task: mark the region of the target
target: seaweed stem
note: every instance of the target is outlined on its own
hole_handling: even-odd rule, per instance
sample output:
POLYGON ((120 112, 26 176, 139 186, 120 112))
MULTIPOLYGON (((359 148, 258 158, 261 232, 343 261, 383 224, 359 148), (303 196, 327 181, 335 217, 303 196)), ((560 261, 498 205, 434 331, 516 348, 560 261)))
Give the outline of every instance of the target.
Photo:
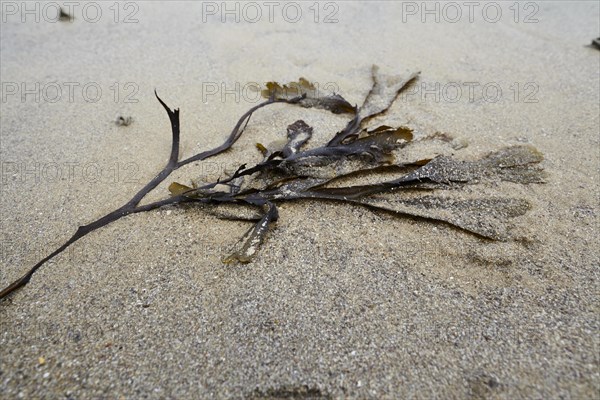
POLYGON ((169 159, 164 168, 149 182, 130 199, 127 203, 93 222, 79 227, 75 233, 63 244, 50 254, 38 262, 25 274, 5 288, 0 293, 0 299, 3 299, 27 284, 38 269, 47 262, 62 252, 69 246, 86 235, 127 215, 156 209, 164 206, 193 201, 201 202, 205 199, 196 199, 192 200, 182 195, 173 197, 144 205, 138 206, 141 200, 167 178, 172 172, 189 163, 206 159, 226 151, 237 141, 244 131, 253 113, 263 107, 276 103, 283 103, 294 104, 303 99, 305 95, 290 99, 278 99, 272 98, 251 108, 240 118, 225 142, 219 146, 210 150, 199 153, 182 161, 179 161, 180 131, 179 109, 171 110, 155 91, 155 96, 168 114, 172 131, 172 145, 169 159))

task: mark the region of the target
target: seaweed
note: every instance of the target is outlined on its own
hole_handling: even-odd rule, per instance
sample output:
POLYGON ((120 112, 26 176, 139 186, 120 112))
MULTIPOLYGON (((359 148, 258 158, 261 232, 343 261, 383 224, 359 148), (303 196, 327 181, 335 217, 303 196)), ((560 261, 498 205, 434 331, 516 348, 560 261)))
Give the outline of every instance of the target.
POLYGON ((276 82, 268 82, 265 89, 261 91, 262 96, 266 98, 275 97, 281 99, 286 99, 290 100, 302 96, 298 104, 306 108, 315 108, 328 110, 336 114, 345 113, 355 113, 356 109, 341 96, 338 94, 334 94, 326 96, 321 96, 316 86, 304 78, 300 78, 298 82, 293 82, 282 85, 276 82))
POLYGON ((470 185, 495 184, 504 181, 520 184, 539 183, 545 181, 543 171, 538 165, 544 157, 532 146, 514 146, 492 152, 477 160, 465 161, 442 155, 399 162, 396 157, 406 147, 420 141, 436 140, 436 135, 417 140, 411 128, 386 126, 368 127, 372 118, 386 112, 399 94, 419 74, 384 75, 373 65, 372 74, 373 84, 361 107, 353 106, 338 94, 322 96, 315 91, 315 86, 305 79, 284 85, 269 81, 261 94, 267 99, 244 113, 222 145, 181 160, 179 152, 180 136, 179 109, 171 110, 155 92, 156 98, 166 111, 171 123, 172 144, 169 158, 164 168, 126 203, 112 212, 87 225, 80 226, 69 240, 35 265, 21 277, 0 292, 0 298, 4 298, 26 284, 40 267, 85 235, 125 216, 162 207, 187 204, 225 219, 235 219, 255 222, 224 259, 223 263, 249 263, 256 256, 271 227, 278 219, 277 204, 288 201, 299 201, 305 199, 351 203, 379 211, 445 223, 489 240, 505 240, 510 237, 510 219, 525 214, 531 206, 525 199, 485 195, 465 189, 470 185), (268 147, 260 143, 255 146, 264 158, 253 166, 241 164, 236 171, 211 183, 187 185, 173 181, 169 187, 170 197, 142 205, 141 201, 174 171, 193 162, 206 159, 228 151, 240 138, 254 113, 260 109, 277 103, 325 110, 337 114, 352 114, 351 120, 324 145, 310 148, 309 143, 313 136, 313 128, 303 120, 297 120, 287 127, 285 141, 268 147))

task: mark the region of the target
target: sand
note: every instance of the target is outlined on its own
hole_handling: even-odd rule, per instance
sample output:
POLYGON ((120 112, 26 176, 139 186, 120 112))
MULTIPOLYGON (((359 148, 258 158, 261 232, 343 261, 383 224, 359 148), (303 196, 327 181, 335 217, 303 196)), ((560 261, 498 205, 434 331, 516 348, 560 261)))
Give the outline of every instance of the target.
MULTIPOLYGON (((1 138, 2 173, 0 286, 6 286, 83 225, 120 206, 160 170, 169 155, 170 121, 152 93, 155 88, 171 108, 181 108, 182 154, 186 157, 221 143, 240 115, 258 100, 247 84, 306 78, 336 90, 352 103, 361 103, 368 92, 372 63, 395 72, 421 70, 420 82, 377 121, 410 127, 420 136, 444 131, 468 147, 447 152, 467 160, 507 145, 532 144, 545 155, 546 184, 498 184, 496 195, 525 198, 533 209, 516 221, 516 240, 492 243, 443 224, 392 216, 350 205, 300 201, 280 206, 280 218, 253 264, 224 266, 219 260, 250 225, 216 218, 197 209, 173 207, 126 217, 86 237, 39 270, 29 285, 0 303, 0 398, 298 398, 500 398, 600 398, 598 203, 600 108, 600 51, 584 46, 600 33, 598 2, 496 3, 502 12, 497 21, 493 9, 475 8, 469 22, 468 8, 460 3, 461 20, 447 4, 439 2, 437 15, 423 14, 421 2, 319 2, 318 22, 313 3, 296 3, 303 13, 296 23, 293 6, 276 8, 270 23, 267 6, 258 1, 261 17, 240 3, 239 20, 220 21, 220 3, 144 2, 115 6, 105 2, 95 23, 95 3, 75 9, 73 22, 51 22, 54 10, 30 3, 33 14, 23 14, 20 2, 3 2, 0 45, 2 85, 1 138), (134 117, 126 128, 113 123, 118 115, 134 117)), ((347 117, 279 105, 257 112, 241 140, 227 153, 177 172, 168 182, 218 176, 244 162, 261 158, 252 144, 280 139, 287 125, 300 118, 314 126, 316 142, 344 127, 347 117)), ((150 198, 168 197, 165 183, 150 198)))

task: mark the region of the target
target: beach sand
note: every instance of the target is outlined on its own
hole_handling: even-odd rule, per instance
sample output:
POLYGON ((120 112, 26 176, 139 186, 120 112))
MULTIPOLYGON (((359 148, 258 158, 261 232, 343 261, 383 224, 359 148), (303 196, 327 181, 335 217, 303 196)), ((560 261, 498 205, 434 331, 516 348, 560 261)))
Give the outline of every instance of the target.
MULTIPOLYGON (((469 146, 447 152, 465 161, 509 145, 531 144, 544 154, 547 183, 526 185, 504 183, 492 188, 495 195, 527 199, 533 208, 515 221, 515 240, 500 242, 485 240, 445 224, 384 214, 353 205, 306 201, 282 204, 278 221, 254 262, 246 265, 224 265, 220 261, 250 224, 218 219, 196 208, 174 207, 128 216, 83 238, 38 271, 28 285, 0 303, 0 398, 145 398, 409 398, 600 399, 599 215, 600 51, 584 46, 600 33, 598 2, 492 2, 502 10, 474 8, 470 22, 467 7, 459 3, 460 18, 446 3, 428 3, 434 14, 425 14, 420 2, 341 2, 280 4, 269 22, 268 7, 259 1, 260 16, 242 3, 222 22, 221 2, 146 2, 103 4, 99 15, 94 4, 73 9, 73 22, 51 22, 52 10, 28 2, 34 14, 23 14, 20 2, 3 2, 0 47, 2 85, 1 140, 2 173, 0 286, 7 286, 83 226, 122 205, 162 168, 170 152, 170 120, 152 93, 155 89, 171 108, 181 108, 182 157, 220 145, 239 117, 258 101, 251 84, 307 78, 325 89, 334 88, 353 104, 361 104, 370 89, 373 63, 390 72, 422 71, 418 82, 377 122, 411 127, 419 138, 442 131, 469 146), (133 117, 131 126, 117 126, 114 122, 118 115, 133 117)), ((243 163, 260 161, 254 142, 268 143, 283 136, 287 125, 301 118, 315 128, 315 144, 346 126, 347 116, 281 105, 257 111, 239 142, 227 153, 177 171, 151 194, 148 201, 168 197, 167 183, 200 178, 215 179, 243 163)))

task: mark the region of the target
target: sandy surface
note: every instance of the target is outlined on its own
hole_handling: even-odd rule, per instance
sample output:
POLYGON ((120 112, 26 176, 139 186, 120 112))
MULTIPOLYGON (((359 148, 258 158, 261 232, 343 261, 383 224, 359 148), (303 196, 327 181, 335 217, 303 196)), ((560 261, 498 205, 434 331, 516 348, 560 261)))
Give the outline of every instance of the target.
MULTIPOLYGON (((370 66, 375 63, 392 71, 421 70, 415 94, 401 97, 379 122, 412 127, 419 136, 443 131, 469 144, 451 153, 466 160, 507 145, 529 143, 544 153, 547 183, 534 185, 498 184, 497 194, 528 199, 534 208, 516 222, 521 241, 490 242, 443 224, 394 217, 347 205, 300 202, 281 206, 279 220, 255 262, 244 266, 224 266, 219 260, 249 226, 245 223, 219 220, 196 209, 171 208, 127 217, 84 238, 39 271, 28 286, 0 304, 0 398, 540 398, 600 398, 598 203, 600 51, 583 46, 600 33, 598 2, 518 4, 519 20, 505 2, 498 23, 475 8, 471 23, 464 6, 459 23, 447 22, 456 15, 439 5, 440 23, 411 14, 398 2, 341 2, 319 5, 319 24, 310 3, 301 3, 302 17, 295 23, 277 7, 271 24, 266 6, 258 23, 247 8, 239 23, 209 15, 203 23, 203 4, 145 2, 119 8, 118 24, 108 2, 96 24, 92 8, 75 10, 73 23, 32 20, 3 7, 0 44, 2 85, 1 138, 2 174, 0 287, 9 284, 83 225, 123 204, 162 167, 168 156, 171 132, 167 117, 151 92, 156 88, 169 106, 181 108, 184 157, 221 143, 239 116, 257 101, 244 87, 248 82, 289 81, 303 76, 324 86, 331 83, 352 103, 361 103, 370 88, 370 66), (118 128, 113 122, 117 115, 133 116, 133 125, 118 128), (34 90, 41 94, 21 96, 24 83, 34 90), (97 102, 88 102, 97 86, 103 91, 97 102), (335 10, 338 23, 321 23, 335 10), (122 22, 133 11, 137 23, 122 22), (441 89, 425 93, 419 84, 441 89), (477 83, 470 98, 467 83, 477 83), (69 99, 68 84, 74 85, 73 99, 69 99), (495 103, 494 88, 503 90, 495 103)), ((316 139, 327 137, 345 125, 346 117, 280 105, 257 112, 244 136, 229 153, 179 171, 168 182, 206 176, 214 178, 244 161, 260 159, 252 143, 280 138, 288 124, 301 117, 314 126, 316 139)), ((164 184, 150 196, 155 200, 169 195, 164 184)))

